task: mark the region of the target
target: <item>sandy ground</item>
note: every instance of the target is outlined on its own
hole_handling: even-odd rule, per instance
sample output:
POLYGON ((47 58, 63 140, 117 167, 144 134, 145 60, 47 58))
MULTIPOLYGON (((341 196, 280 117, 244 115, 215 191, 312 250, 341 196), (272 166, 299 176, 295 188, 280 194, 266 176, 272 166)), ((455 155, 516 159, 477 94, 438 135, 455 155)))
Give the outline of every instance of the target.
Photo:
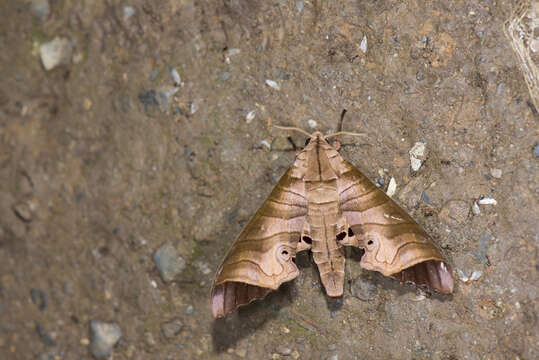
POLYGON ((89 359, 99 345, 115 359, 535 359, 539 356, 537 326, 538 157, 534 156, 539 118, 503 28, 515 5, 510 1, 191 1, 187 0, 139 1, 4 0, 0 2, 0 349, 1 359, 89 359), (433 236, 455 268, 456 286, 454 295, 425 297, 414 288, 360 269, 358 252, 349 252, 348 280, 343 301, 328 301, 308 256, 298 259, 302 275, 278 291, 221 321, 212 320, 208 298, 215 270, 234 239, 295 157, 286 136, 303 145, 305 137, 271 129, 271 124, 297 126, 310 131, 335 132, 344 108, 344 130, 366 132, 366 138, 343 137, 342 155, 384 188, 393 177, 398 185, 394 198, 433 236), (153 254, 167 242, 176 252, 177 271, 169 282, 162 281, 153 254), (416 142, 425 142, 428 155, 418 172, 411 171, 409 152, 416 142), (109 323, 113 330, 108 344, 91 331, 91 321, 109 323), (55 39, 61 54, 51 61, 46 44, 55 39), (496 204, 474 205, 482 198, 496 199, 496 204), (265 82, 272 79, 278 90, 265 82))

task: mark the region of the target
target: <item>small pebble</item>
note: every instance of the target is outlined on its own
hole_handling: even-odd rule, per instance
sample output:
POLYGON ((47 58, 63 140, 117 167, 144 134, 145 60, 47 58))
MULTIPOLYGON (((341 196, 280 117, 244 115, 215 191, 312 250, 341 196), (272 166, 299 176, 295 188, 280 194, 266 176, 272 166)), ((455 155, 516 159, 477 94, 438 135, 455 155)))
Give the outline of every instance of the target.
POLYGON ((180 333, 184 325, 183 324, 180 319, 174 319, 172 320, 161 324, 161 330, 164 336, 168 339, 170 339, 174 337, 180 333))
POLYGON ((476 271, 473 271, 470 277, 470 281, 475 281, 479 279, 483 274, 483 272, 478 270, 474 270, 476 271))
POLYGON ((472 211, 474 215, 479 215, 481 212, 479 207, 477 203, 478 202, 474 202, 472 206, 472 211))
POLYGON ((255 118, 256 114, 256 110, 251 110, 253 111, 248 112, 246 116, 246 122, 247 124, 251 123, 254 118, 255 118))
POLYGON ((367 39, 366 35, 364 35, 360 44, 360 50, 364 53, 366 53, 367 49, 367 39))
POLYGON ((426 144, 422 142, 416 142, 414 146, 410 149, 409 153, 412 171, 418 171, 422 164, 425 159, 425 156, 426 144))
POLYGON ((195 313, 195 309, 194 309, 193 305, 188 305, 185 311, 185 314, 188 315, 193 315, 195 313))
POLYGON ((395 179, 392 177, 389 182, 388 189, 387 188, 386 194, 390 197, 391 197, 395 194, 397 187, 397 185, 395 179))
POLYGON ((493 168, 495 169, 491 169, 491 173, 492 177, 497 178, 498 178, 498 179, 502 177, 502 171, 501 169, 493 168))
POLYGON ((61 65, 70 64, 73 48, 71 42, 66 38, 55 37, 55 39, 49 42, 45 43, 40 46, 40 56, 44 67, 47 71, 51 70, 57 66, 61 65))
POLYGON ((148 331, 144 333, 144 337, 146 344, 148 344, 150 346, 155 346, 156 344, 156 342, 154 338, 152 333, 148 331))
POLYGON ((198 106, 195 102, 191 102, 190 104, 189 102, 189 106, 191 113, 191 114, 195 114, 198 110, 198 106))
POLYGON ((124 21, 126 21, 136 13, 136 9, 134 7, 130 6, 124 6, 123 9, 123 13, 124 21))
POLYGON ((228 72, 223 72, 221 75, 221 81, 225 81, 229 79, 230 75, 230 73, 228 72))
POLYGON ((178 72, 175 68, 171 68, 170 73, 171 76, 173 81, 174 81, 175 86, 180 86, 182 82, 181 83, 181 78, 178 72))
POLYGON ((303 9, 304 5, 304 1, 297 1, 296 3, 296 7, 298 11, 298 13, 301 13, 303 9))
POLYGON ((419 288, 416 289, 416 294, 412 300, 413 301, 417 302, 422 301, 426 299, 426 295, 425 291, 424 291, 419 288))
POLYGON ((90 350, 94 357, 99 359, 108 357, 111 353, 113 348, 120 339, 122 334, 119 326, 115 323, 107 323, 96 321, 91 321, 90 324, 91 337, 90 350))
POLYGON ((155 98, 162 112, 166 112, 170 104, 171 97, 179 90, 178 87, 174 86, 167 85, 163 85, 156 88, 155 92, 156 94, 156 98, 155 98))
POLYGON ((268 80, 265 80, 266 85, 267 85, 272 88, 276 90, 280 90, 280 88, 279 84, 272 80, 266 79, 268 80))
POLYGON ((291 357, 295 360, 299 359, 300 355, 298 351, 296 350, 295 350, 291 353, 291 357))
POLYGON ((535 157, 539 157, 539 145, 535 145, 533 149, 533 156, 535 157))
POLYGON ((497 205, 497 201, 493 198, 482 198, 484 199, 480 199, 478 202, 479 205, 497 205))
POLYGON ((457 269, 457 274, 459 277, 459 279, 465 283, 478 280, 483 274, 483 272, 479 270, 475 270, 470 273, 459 269, 457 269))
POLYGON ((183 271, 186 265, 184 260, 177 254, 176 248, 169 243, 164 243, 154 254, 153 259, 160 273, 162 279, 166 282, 172 281, 177 275, 183 271))
POLYGON ((89 98, 85 98, 83 101, 83 108, 87 111, 89 111, 90 110, 92 106, 92 102, 89 98))
POLYGON ((271 149, 271 145, 270 144, 267 140, 263 140, 262 142, 261 140, 261 144, 267 148, 269 150, 271 149))
POLYGON ((26 222, 31 222, 32 218, 32 213, 30 207, 27 203, 17 203, 19 204, 15 205, 13 209, 16 215, 22 220, 26 222))
POLYGON ((194 264, 202 274, 207 275, 211 273, 212 271, 209 266, 209 264, 202 262, 197 262, 194 264))
POLYGON ((279 354, 285 356, 289 356, 292 352, 292 350, 288 347, 284 345, 279 345, 278 347, 277 345, 276 352, 279 354))
POLYGON ((430 204, 430 198, 426 192, 422 192, 420 197, 423 202, 427 204, 430 204))
POLYGON ((238 48, 230 48, 232 49, 228 49, 225 54, 226 57, 232 57, 240 54, 241 52, 242 51, 238 48))
POLYGON ((318 127, 317 126, 317 122, 315 120, 311 119, 309 119, 308 122, 309 127, 314 128, 318 127))

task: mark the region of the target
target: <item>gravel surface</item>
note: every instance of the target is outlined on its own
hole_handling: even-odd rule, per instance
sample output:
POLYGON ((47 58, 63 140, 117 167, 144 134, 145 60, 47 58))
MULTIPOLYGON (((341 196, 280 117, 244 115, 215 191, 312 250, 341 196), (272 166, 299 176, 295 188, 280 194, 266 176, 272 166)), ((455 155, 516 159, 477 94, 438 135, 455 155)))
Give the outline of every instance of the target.
POLYGON ((240 359, 538 359, 537 329, 538 162, 537 111, 503 26, 515 9, 512 1, 221 1, 128 1, 4 0, 0 4, 0 228, 0 359, 240 359), (293 144, 304 145, 305 136, 271 128, 272 123, 328 133, 337 131, 344 108, 343 131, 366 133, 365 137, 339 136, 340 153, 398 202, 425 228, 449 259, 457 282, 453 296, 430 295, 359 267, 361 251, 348 251, 345 297, 339 300, 327 299, 308 254, 297 259, 301 274, 291 283, 220 321, 212 319, 209 298, 215 270, 238 234, 294 159, 293 144))

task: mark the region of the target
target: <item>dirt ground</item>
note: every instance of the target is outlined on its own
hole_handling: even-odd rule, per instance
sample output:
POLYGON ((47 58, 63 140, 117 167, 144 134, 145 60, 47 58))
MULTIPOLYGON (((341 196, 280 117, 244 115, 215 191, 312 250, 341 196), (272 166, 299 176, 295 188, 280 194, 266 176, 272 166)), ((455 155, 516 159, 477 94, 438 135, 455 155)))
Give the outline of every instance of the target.
POLYGON ((512 1, 371 1, 202 1, 180 0, 142 1, 2 0, 0 10, 0 359, 92 359, 91 321, 116 324, 122 333, 109 358, 123 359, 536 359, 539 355, 537 314, 538 192, 538 116, 502 25, 516 6, 512 1), (212 317, 208 297, 216 268, 235 238, 295 157, 288 136, 298 145, 305 143, 303 135, 271 129, 272 124, 297 126, 310 131, 336 132, 342 110, 347 109, 342 129, 367 133, 367 138, 342 137, 341 155, 385 189, 392 177, 398 186, 394 198, 432 235, 455 269, 456 287, 453 296, 427 296, 413 288, 359 268, 359 252, 349 252, 348 280, 342 301, 328 301, 309 256, 298 259, 302 275, 268 297, 216 322, 212 317), (166 242, 176 249, 181 268, 171 281, 163 282, 153 255, 166 242), (44 45, 57 38, 62 42, 63 58, 47 71, 44 45), (425 142, 428 156, 417 172, 411 170, 409 152, 416 142, 425 142))

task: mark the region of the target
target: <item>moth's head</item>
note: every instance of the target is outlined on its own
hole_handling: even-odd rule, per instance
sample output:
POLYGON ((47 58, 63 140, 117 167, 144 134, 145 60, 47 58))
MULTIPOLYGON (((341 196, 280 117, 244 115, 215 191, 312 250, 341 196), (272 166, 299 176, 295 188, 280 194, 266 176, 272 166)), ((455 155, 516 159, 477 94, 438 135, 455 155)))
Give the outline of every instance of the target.
POLYGON ((306 149, 310 143, 312 147, 313 146, 315 146, 311 144, 320 143, 327 143, 326 138, 321 132, 317 131, 313 132, 315 133, 310 134, 309 138, 306 139, 305 145, 306 149))
POLYGON ((325 135, 319 131, 316 131, 311 134, 304 130, 296 127, 286 127, 275 125, 273 126, 277 128, 284 130, 300 132, 308 137, 306 141, 305 146, 306 147, 311 143, 319 142, 327 143, 327 139, 335 136, 342 135, 361 136, 365 136, 366 134, 347 132, 343 131, 326 135, 325 135))

